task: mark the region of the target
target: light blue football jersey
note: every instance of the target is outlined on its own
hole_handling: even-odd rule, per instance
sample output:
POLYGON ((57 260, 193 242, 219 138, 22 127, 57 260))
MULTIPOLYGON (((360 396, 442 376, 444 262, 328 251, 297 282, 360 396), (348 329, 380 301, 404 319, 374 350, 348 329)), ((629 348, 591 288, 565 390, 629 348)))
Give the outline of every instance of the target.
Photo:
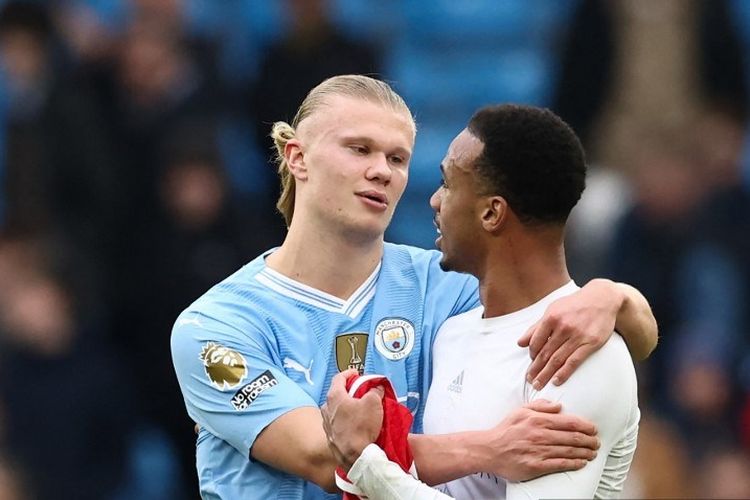
POLYGON ((191 305, 177 318, 172 335, 172 356, 189 416, 202 427, 197 442, 197 466, 203 499, 267 499, 336 498, 313 484, 250 459, 250 450, 258 434, 275 419, 292 409, 308 406, 317 407, 323 404, 333 375, 352 366, 369 373, 385 374, 392 382, 399 398, 415 414, 414 432, 421 432, 426 391, 430 384, 432 341, 441 324, 449 317, 470 310, 479 304, 476 280, 472 276, 441 271, 439 267, 440 253, 401 245, 385 244, 382 262, 368 280, 346 301, 297 282, 265 267, 266 252, 217 285, 191 305))

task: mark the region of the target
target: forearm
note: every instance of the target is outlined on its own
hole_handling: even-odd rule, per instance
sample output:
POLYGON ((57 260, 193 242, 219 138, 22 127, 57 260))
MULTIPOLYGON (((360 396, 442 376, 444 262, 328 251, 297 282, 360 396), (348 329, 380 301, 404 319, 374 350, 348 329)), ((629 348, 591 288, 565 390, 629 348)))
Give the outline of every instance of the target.
POLYGON ((409 434, 409 442, 420 479, 430 485, 437 485, 479 472, 481 468, 483 447, 482 442, 488 441, 482 438, 482 431, 437 435, 409 434))
POLYGON ((313 406, 294 410, 280 417, 260 433, 251 450, 252 458, 279 470, 301 477, 316 484, 328 492, 337 492, 334 480, 334 472, 337 464, 328 446, 319 410, 313 406))
POLYGON ((622 294, 622 304, 618 312, 615 327, 625 340, 633 358, 637 360, 646 359, 656 346, 658 338, 658 328, 655 317, 647 300, 638 290, 631 286, 623 283, 615 283, 616 287, 622 294))

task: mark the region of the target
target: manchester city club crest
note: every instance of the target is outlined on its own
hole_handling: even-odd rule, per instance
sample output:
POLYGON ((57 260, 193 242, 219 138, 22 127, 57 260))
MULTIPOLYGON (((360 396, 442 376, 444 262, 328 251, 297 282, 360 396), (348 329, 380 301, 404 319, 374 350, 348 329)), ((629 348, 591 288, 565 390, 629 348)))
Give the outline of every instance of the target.
POLYGON ((388 359, 393 360, 399 360, 407 356, 412 350, 414 346, 415 336, 414 328, 411 322, 402 318, 387 318, 382 320, 377 324, 375 332, 375 346, 379 353, 388 359))
POLYGON ((337 366, 340 372, 352 368, 357 369, 361 375, 364 371, 365 360, 369 334, 365 333, 345 333, 337 336, 336 341, 335 350, 337 366))

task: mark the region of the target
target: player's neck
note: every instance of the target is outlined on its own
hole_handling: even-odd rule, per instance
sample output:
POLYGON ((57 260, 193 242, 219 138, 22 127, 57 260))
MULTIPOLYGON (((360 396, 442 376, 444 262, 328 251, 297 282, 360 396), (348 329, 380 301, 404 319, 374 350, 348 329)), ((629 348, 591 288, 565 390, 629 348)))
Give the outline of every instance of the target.
POLYGON ((484 307, 484 316, 488 318, 504 315, 523 309, 532 305, 570 281, 570 276, 567 269, 563 244, 557 246, 543 245, 524 245, 523 247, 513 248, 508 252, 488 259, 479 276, 481 301, 484 307))
POLYGON ((266 259, 266 264, 276 271, 294 280, 342 299, 347 300, 369 277, 382 259, 383 251, 383 237, 369 241, 356 241, 348 240, 337 233, 329 232, 311 231, 307 225, 292 225, 281 247, 266 259))

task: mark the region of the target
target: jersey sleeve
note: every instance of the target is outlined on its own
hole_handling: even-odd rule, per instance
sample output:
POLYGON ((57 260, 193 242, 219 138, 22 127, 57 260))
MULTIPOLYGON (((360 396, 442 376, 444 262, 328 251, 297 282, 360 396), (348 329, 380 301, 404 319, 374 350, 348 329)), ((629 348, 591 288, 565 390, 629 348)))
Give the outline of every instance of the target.
POLYGON ((613 336, 607 344, 579 367, 569 380, 560 387, 549 384, 540 391, 536 391, 527 384, 526 388, 527 400, 544 399, 561 403, 563 412, 577 415, 594 423, 598 430, 601 445, 596 458, 580 470, 547 475, 527 482, 507 482, 507 500, 546 498, 614 498, 621 490, 635 452, 639 415, 637 400, 637 387, 634 369, 624 341, 618 336, 613 336))
POLYGON ((363 451, 348 473, 348 477, 370 500, 448 500, 452 498, 418 480, 418 479, 403 471, 397 463, 389 461, 384 451, 375 444, 370 444, 363 451))
POLYGON ((224 440, 246 457, 250 458, 250 450, 259 433, 281 415, 299 407, 318 406, 311 397, 285 375, 260 328, 251 326, 247 331, 241 331, 235 326, 203 314, 183 313, 174 325, 171 342, 173 363, 189 415, 198 424, 214 435, 224 440))

